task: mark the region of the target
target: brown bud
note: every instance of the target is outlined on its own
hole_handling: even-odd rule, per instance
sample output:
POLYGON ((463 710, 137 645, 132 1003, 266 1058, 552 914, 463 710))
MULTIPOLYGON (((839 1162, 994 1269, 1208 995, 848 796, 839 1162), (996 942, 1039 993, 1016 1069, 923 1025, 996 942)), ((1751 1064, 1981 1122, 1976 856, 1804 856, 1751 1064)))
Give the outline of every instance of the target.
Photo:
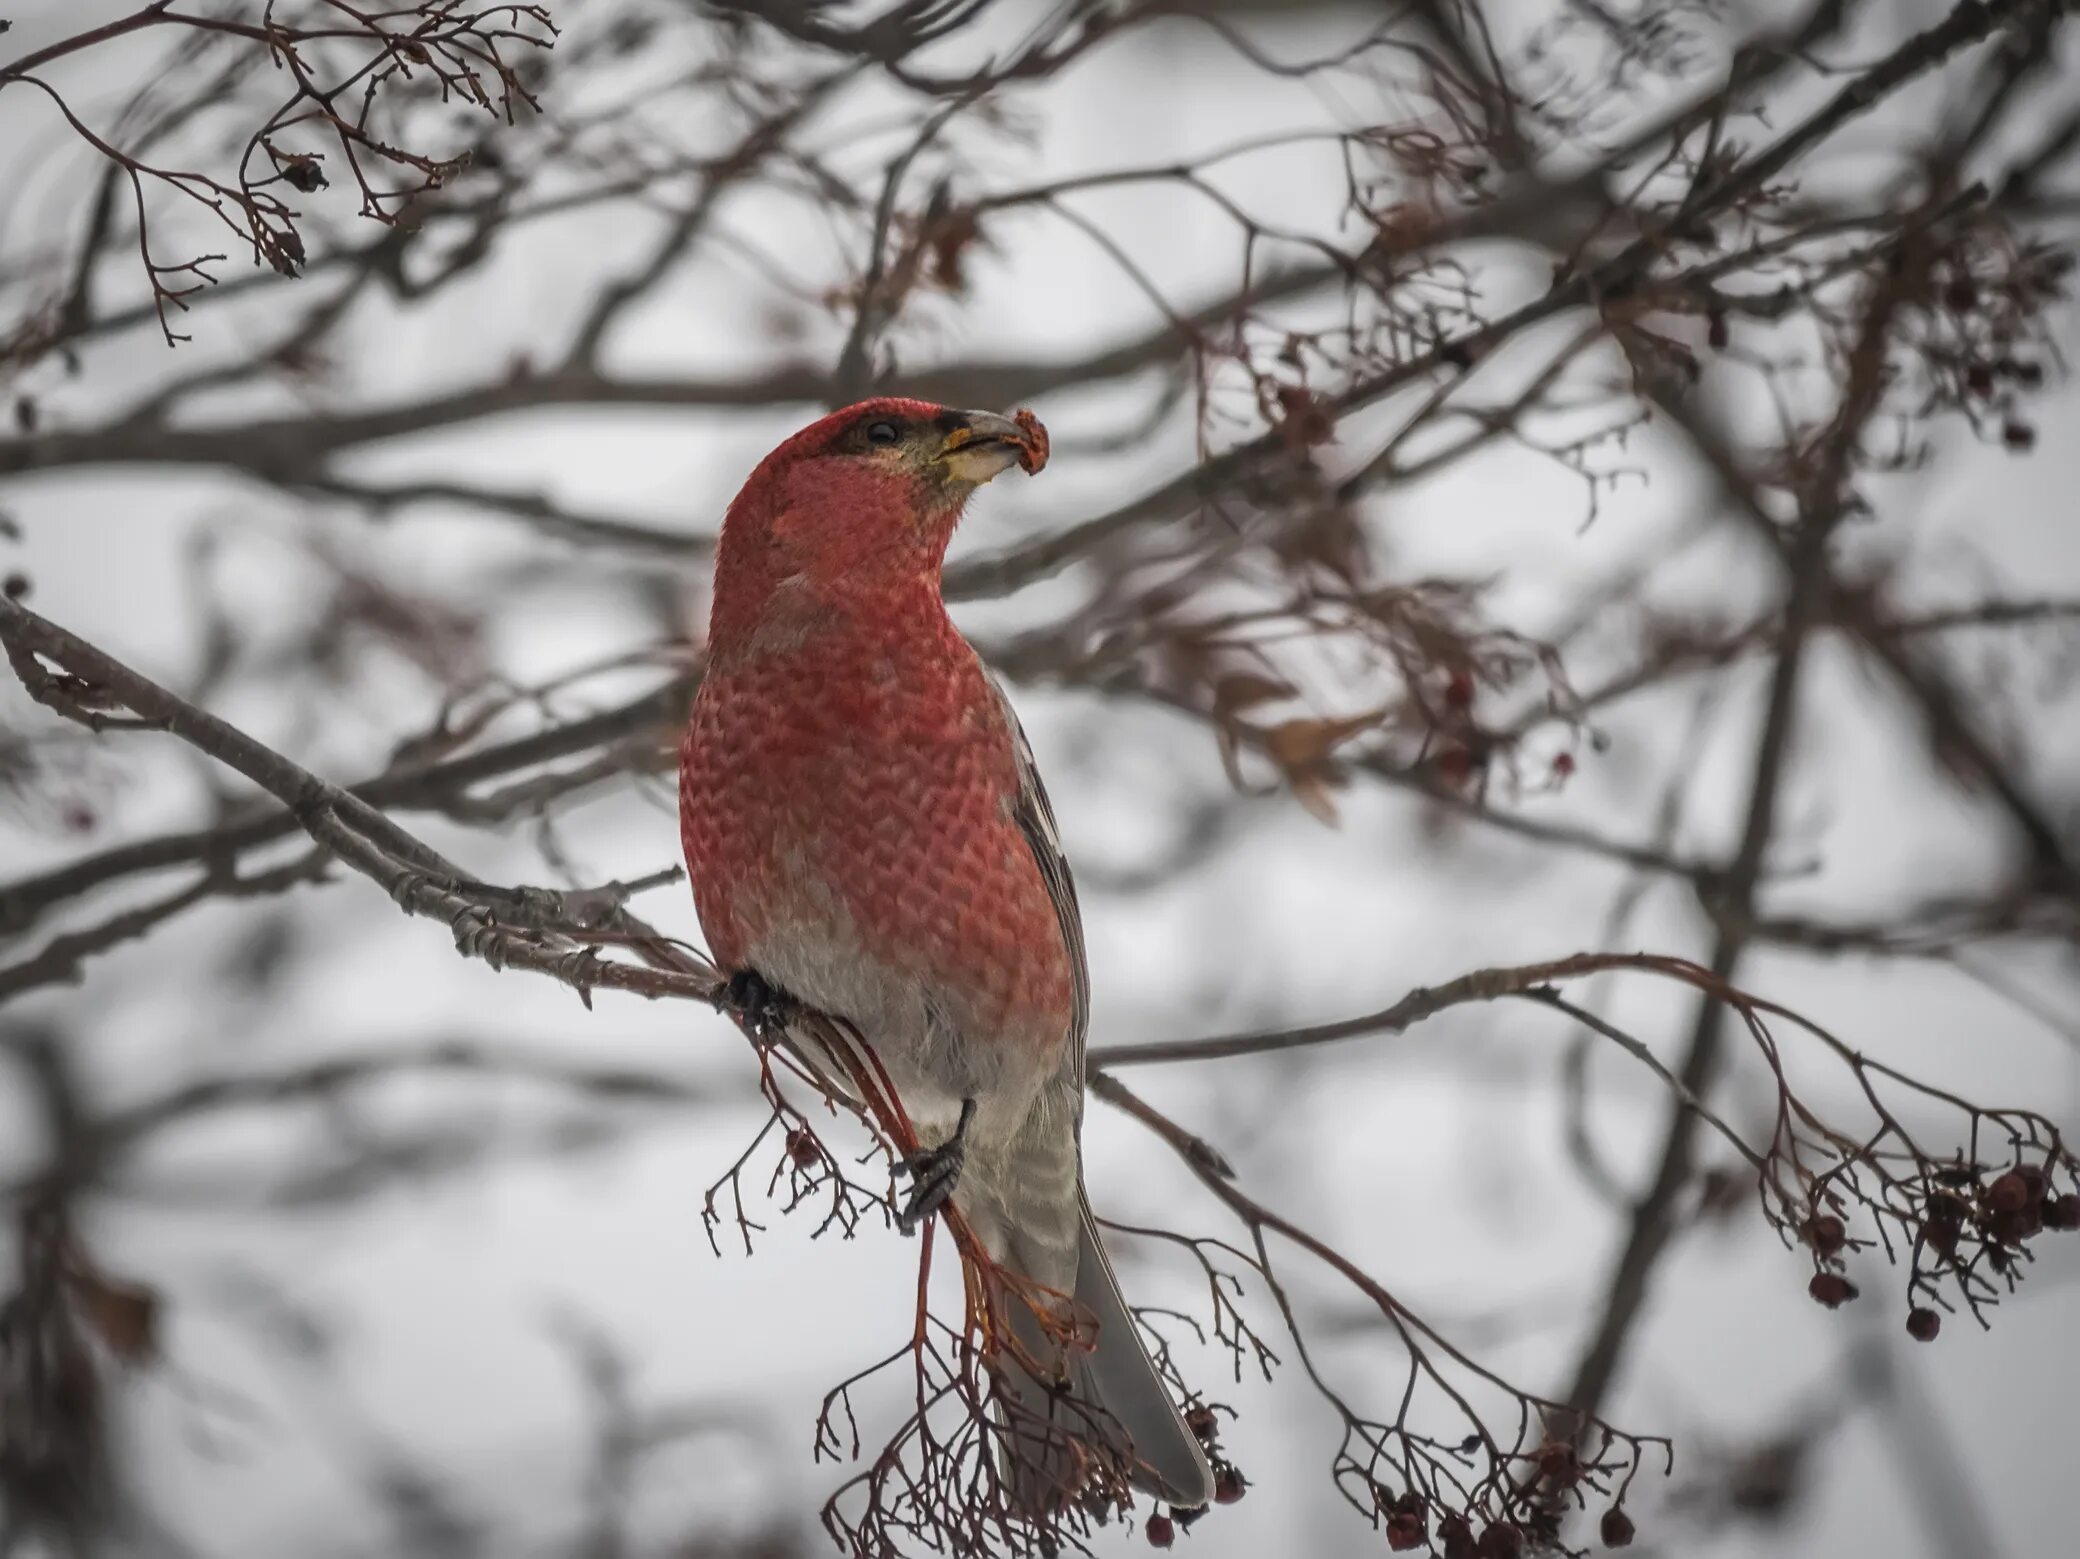
POLYGON ((1810 1280, 1808 1292, 1813 1299, 1830 1309, 1834 1309, 1858 1297, 1858 1289, 1843 1276, 1830 1272, 1819 1272, 1810 1280))
POLYGON ((1145 1528, 1148 1542, 1153 1548, 1168 1549, 1173 1546, 1175 1539, 1175 1525, 1169 1517, 1158 1512, 1150 1515, 1145 1528))
POLYGON ((1605 1513, 1600 1524, 1600 1538, 1607 1547, 1618 1548, 1629 1546, 1636 1536, 1634 1524, 1621 1508, 1613 1508, 1605 1513))
POLYGON ((1246 1482, 1239 1470, 1231 1464, 1222 1464, 1216 1471, 1214 1498, 1215 1503, 1225 1505, 1239 1502, 1243 1498, 1246 1488, 1246 1482))
POLYGON ((1821 1256, 1832 1256, 1842 1250, 1847 1242, 1846 1228, 1842 1219, 1832 1214, 1821 1213, 1811 1218, 1803 1231, 1806 1242, 1821 1256))
POLYGON ((1914 1340, 1925 1343, 1934 1341, 1941 1331, 1941 1318, 1935 1310, 1924 1307, 1917 1307, 1912 1310, 1907 1318, 1906 1330, 1914 1340))

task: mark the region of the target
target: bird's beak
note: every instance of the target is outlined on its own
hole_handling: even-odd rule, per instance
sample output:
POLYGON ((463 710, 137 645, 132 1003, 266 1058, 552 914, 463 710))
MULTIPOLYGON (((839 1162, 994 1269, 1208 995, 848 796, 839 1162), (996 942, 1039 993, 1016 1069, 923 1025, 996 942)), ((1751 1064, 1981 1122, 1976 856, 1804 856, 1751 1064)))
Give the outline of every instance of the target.
POLYGON ((961 412, 959 425, 947 434, 936 459, 950 479, 979 486, 1023 459, 1030 443, 1025 428, 1010 418, 989 412, 961 412))

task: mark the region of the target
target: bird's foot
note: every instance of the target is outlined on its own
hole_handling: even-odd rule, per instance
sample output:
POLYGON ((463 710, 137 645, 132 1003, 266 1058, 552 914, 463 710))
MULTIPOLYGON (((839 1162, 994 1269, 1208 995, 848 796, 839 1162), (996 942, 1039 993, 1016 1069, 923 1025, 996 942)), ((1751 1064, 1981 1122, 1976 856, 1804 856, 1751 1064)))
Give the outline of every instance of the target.
POLYGON ((962 1104, 959 1121, 951 1137, 941 1145, 909 1155, 896 1167, 912 1179, 911 1195, 897 1216, 897 1227, 905 1236, 913 1233, 949 1201, 958 1184, 966 1153, 966 1136, 976 1108, 974 1099, 965 1099, 962 1104))
POLYGON ((719 1005, 740 1019, 755 1039, 762 1041, 773 1039, 783 1033, 794 1012, 794 1001, 750 968, 733 972, 720 995, 719 1005))

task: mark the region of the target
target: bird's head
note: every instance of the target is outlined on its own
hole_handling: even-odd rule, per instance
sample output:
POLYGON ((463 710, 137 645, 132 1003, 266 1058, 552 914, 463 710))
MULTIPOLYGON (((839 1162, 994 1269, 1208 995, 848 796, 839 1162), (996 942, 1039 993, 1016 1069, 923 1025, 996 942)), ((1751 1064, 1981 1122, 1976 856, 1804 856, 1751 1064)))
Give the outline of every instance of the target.
POLYGON ((955 410, 919 400, 886 397, 861 402, 824 417, 781 443, 756 467, 726 514, 717 561, 715 612, 710 638, 748 630, 780 593, 825 603, 925 583, 935 587, 946 548, 966 502, 979 487, 1016 463, 1036 471, 1045 458, 1045 433, 1026 413, 1018 421, 992 412, 955 410))

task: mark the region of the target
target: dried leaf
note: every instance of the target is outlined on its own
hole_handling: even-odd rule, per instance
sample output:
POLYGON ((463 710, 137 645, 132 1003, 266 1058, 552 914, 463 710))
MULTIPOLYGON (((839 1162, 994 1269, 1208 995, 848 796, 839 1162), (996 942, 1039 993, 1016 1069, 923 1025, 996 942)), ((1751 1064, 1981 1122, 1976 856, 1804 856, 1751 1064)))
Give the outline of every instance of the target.
POLYGON ((1335 827, 1341 822, 1332 798, 1333 783, 1325 774, 1296 777, 1290 784, 1291 793, 1309 813, 1326 826, 1335 827))
POLYGON ((1242 712, 1260 705, 1296 696, 1298 692, 1292 685, 1273 675, 1251 672, 1233 672, 1221 676, 1216 682, 1214 692, 1214 712, 1217 719, 1242 712))
POLYGON ((1306 717, 1283 722, 1265 732, 1265 746, 1273 762, 1290 777, 1318 768, 1327 762, 1336 747, 1354 736, 1377 726, 1383 717, 1383 709, 1351 716, 1335 718, 1306 717))
POLYGON ((159 1357, 159 1325, 161 1302, 155 1289, 111 1277, 75 1262, 68 1275, 80 1315, 116 1357, 133 1366, 149 1365, 159 1357))

